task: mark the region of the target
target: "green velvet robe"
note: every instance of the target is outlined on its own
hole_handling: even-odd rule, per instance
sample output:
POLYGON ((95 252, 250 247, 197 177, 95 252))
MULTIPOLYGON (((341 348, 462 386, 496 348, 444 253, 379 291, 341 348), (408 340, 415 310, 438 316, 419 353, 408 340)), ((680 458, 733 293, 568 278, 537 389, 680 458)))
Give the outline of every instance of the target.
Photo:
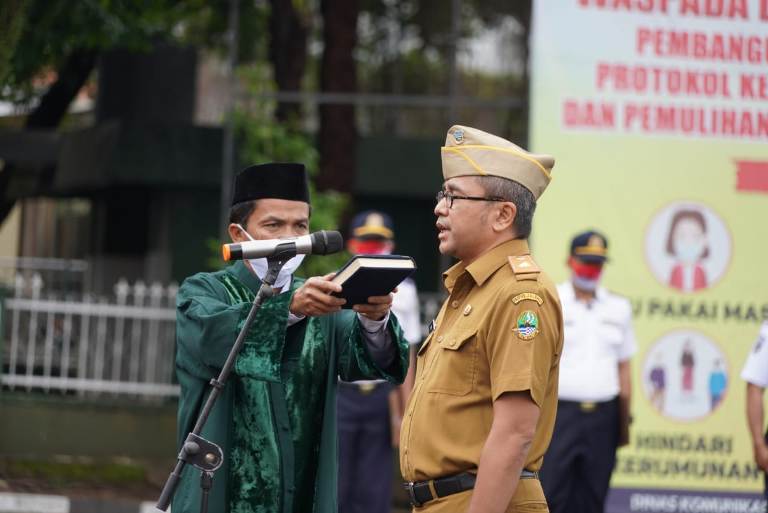
MULTIPOLYGON (((344 380, 383 378, 393 383, 402 383, 407 369, 408 347, 394 314, 387 325, 398 353, 390 369, 379 369, 372 360, 355 314, 350 310, 320 317, 310 317, 287 328, 288 307, 294 292, 304 281, 295 278, 291 290, 265 301, 252 326, 226 386, 219 398, 201 436, 221 445, 226 459, 215 475, 209 503, 210 513, 337 513, 337 453, 335 392, 339 375, 344 380)), ((181 389, 177 433, 179 447, 193 426, 209 392, 208 382, 217 375, 245 320, 260 283, 241 261, 225 270, 213 273, 200 273, 185 280, 177 295, 177 337, 176 370, 181 389)), ((173 513, 198 512, 200 503, 199 470, 187 464, 172 503, 173 513)))

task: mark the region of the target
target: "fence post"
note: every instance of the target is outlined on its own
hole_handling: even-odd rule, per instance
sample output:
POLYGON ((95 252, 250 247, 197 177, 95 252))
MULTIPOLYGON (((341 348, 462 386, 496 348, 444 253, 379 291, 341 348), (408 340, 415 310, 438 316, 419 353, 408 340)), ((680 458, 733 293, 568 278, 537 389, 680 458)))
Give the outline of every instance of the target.
MULTIPOLYGON (((146 354, 145 373, 145 382, 150 383, 154 382, 156 378, 158 368, 161 363, 158 357, 159 333, 160 321, 156 320, 149 320, 148 325, 146 354)), ((149 289, 149 306, 154 309, 159 309, 164 295, 163 286, 158 282, 153 282, 149 289)))
MULTIPOLYGON (((32 387, 31 382, 34 375, 35 355, 37 347, 38 317, 38 310, 33 310, 30 315, 29 324, 28 341, 26 362, 27 392, 31 391, 32 387)), ((31 298, 34 302, 40 300, 43 283, 40 273, 34 273, 31 280, 31 287, 32 291, 31 298)))
MULTIPOLYGON (((111 376, 112 380, 119 381, 123 364, 125 321, 125 317, 121 315, 115 318, 115 331, 113 355, 112 368, 111 376)), ((116 304, 122 307, 126 305, 128 296, 130 292, 130 286, 125 278, 121 278, 115 286, 114 291, 116 298, 116 304)))
MULTIPOLYGON (((78 345, 78 355, 77 372, 76 374, 78 381, 87 380, 87 363, 88 349, 90 345, 90 323, 91 315, 86 312, 80 317, 80 327, 78 345)), ((82 304, 93 303, 92 298, 90 293, 86 293, 83 297, 82 304)), ((86 393, 82 390, 78 390, 78 396, 83 397, 86 393)))
MULTIPOLYGON (((44 387, 46 394, 50 390, 49 383, 50 381, 53 361, 54 343, 55 325, 56 313, 48 310, 45 325, 46 327, 44 347, 43 368, 43 374, 46 381, 48 382, 44 387)), ((50 291, 47 295, 47 300, 52 300, 56 297, 50 291)))
POLYGON ((4 319, 5 319, 6 303, 7 292, 4 287, 0 287, 0 394, 2 394, 2 377, 4 374, 4 364, 3 360, 4 348, 6 344, 6 339, 4 330, 5 326, 4 319))
MULTIPOLYGON (((166 339, 170 339, 170 342, 167 346, 164 361, 168 363, 164 366, 163 378, 166 382, 170 383, 174 382, 175 375, 176 333, 175 319, 170 323, 166 324, 166 331, 165 335, 166 339), (170 331, 170 337, 167 336, 170 331)), ((176 282, 171 282, 166 289, 167 299, 167 307, 171 308, 175 310, 176 302, 176 298, 179 287, 176 282)))
MULTIPOLYGON (((73 321, 71 312, 66 312, 64 319, 62 337, 62 345, 59 374, 62 379, 62 387, 61 392, 62 394, 66 393, 67 384, 69 380, 71 351, 73 327, 73 321)), ((65 297, 68 302, 74 302, 71 294, 65 297)))
MULTIPOLYGON (((15 377, 18 357, 20 330, 20 312, 18 308, 14 308, 13 313, 11 333, 11 341, 9 361, 9 368, 8 375, 11 377, 15 377)), ((22 297, 25 281, 21 273, 17 273, 14 280, 14 299, 22 297)), ((11 384, 10 387, 12 391, 15 385, 11 384)))
MULTIPOLYGON (((141 336, 143 325, 143 320, 138 318, 133 318, 131 324, 131 343, 129 369, 129 381, 135 383, 140 382, 141 358, 141 336)), ((143 281, 136 281, 132 290, 134 298, 133 301, 134 306, 144 306, 144 301, 147 290, 147 288, 143 281)))

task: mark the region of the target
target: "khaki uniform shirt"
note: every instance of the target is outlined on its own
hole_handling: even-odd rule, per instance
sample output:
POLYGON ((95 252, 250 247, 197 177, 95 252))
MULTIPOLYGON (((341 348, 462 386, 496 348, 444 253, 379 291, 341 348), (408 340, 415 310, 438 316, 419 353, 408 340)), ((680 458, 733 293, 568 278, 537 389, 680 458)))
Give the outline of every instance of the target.
POLYGON ((563 342, 563 324, 561 308, 555 286, 532 260, 526 240, 512 240, 495 247, 467 266, 460 262, 446 272, 444 283, 450 294, 437 317, 435 328, 425 341, 418 354, 416 382, 402 425, 400 444, 401 473, 407 481, 424 481, 468 471, 476 473, 479 466, 481 453, 493 421, 493 401, 506 392, 528 391, 541 412, 533 441, 525 463, 526 470, 538 471, 552 434, 556 414, 559 360, 563 342))

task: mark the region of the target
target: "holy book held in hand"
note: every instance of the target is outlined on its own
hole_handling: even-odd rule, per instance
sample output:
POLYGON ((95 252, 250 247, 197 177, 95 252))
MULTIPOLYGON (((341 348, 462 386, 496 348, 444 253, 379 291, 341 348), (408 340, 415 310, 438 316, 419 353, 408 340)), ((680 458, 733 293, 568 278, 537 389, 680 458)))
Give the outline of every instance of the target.
POLYGON ((348 300, 342 308, 350 308, 356 304, 366 304, 370 296, 383 296, 389 294, 405 279, 415 271, 416 265, 412 257, 397 255, 358 255, 351 258, 337 273, 332 282, 342 285, 342 291, 332 295, 348 300))

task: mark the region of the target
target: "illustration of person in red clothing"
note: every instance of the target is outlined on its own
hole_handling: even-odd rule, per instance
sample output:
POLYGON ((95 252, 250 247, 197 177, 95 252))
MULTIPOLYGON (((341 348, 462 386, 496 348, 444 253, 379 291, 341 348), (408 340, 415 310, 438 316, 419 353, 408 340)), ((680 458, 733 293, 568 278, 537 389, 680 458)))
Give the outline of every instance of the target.
POLYGON ((683 209, 676 212, 672 218, 666 246, 666 250, 675 260, 669 276, 668 285, 683 292, 691 292, 703 289, 708 286, 707 274, 702 262, 709 256, 709 247, 707 237, 707 227, 705 219, 702 213, 696 210, 688 209, 683 209))

